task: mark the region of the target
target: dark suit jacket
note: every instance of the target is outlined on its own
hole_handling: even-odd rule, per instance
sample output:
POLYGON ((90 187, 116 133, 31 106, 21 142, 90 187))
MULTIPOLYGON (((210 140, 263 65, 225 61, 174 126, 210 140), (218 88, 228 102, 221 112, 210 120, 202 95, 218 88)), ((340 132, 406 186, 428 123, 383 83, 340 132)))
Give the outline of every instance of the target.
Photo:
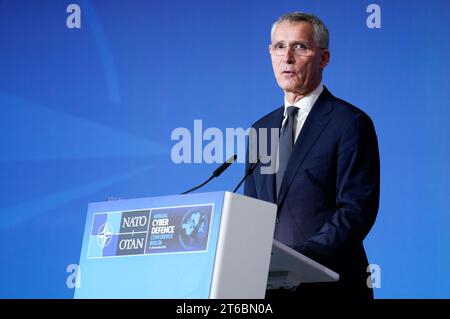
MULTIPOLYGON (((378 144, 374 126, 369 116, 356 107, 335 97, 325 88, 312 108, 296 141, 288 163, 278 199, 276 195, 274 174, 261 174, 259 163, 254 173, 247 178, 245 184, 245 195, 278 204, 278 219, 275 228, 275 239, 312 258, 340 274, 339 283, 321 285, 318 294, 333 297, 373 298, 372 290, 367 287, 366 281, 369 275, 366 271, 368 262, 363 245, 363 240, 373 225, 378 211, 380 177, 378 144)), ((257 121, 253 126, 257 131, 261 128, 281 128, 284 107, 280 107, 257 121)), ((298 290, 307 289, 308 285, 302 284, 298 290)), ((270 153, 270 137, 267 147, 270 153)))

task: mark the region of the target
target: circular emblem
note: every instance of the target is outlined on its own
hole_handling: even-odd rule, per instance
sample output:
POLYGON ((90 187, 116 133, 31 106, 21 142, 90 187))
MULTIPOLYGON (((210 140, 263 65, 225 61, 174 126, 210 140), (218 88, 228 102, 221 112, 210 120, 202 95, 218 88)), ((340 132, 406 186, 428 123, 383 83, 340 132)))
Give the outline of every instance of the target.
POLYGON ((178 236, 180 244, 186 249, 189 250, 205 247, 208 232, 209 222, 208 214, 196 208, 186 212, 181 221, 181 230, 178 236))

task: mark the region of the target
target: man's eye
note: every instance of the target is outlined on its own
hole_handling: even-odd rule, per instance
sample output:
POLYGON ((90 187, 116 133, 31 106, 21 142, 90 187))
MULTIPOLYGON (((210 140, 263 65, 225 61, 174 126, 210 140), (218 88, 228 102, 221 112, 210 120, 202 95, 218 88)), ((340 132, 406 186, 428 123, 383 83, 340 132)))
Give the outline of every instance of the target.
POLYGON ((296 44, 294 47, 294 50, 307 50, 307 46, 301 43, 298 43, 300 44, 296 44))
POLYGON ((275 43, 275 49, 285 49, 286 48, 285 44, 281 43, 277 43, 276 45, 275 43))

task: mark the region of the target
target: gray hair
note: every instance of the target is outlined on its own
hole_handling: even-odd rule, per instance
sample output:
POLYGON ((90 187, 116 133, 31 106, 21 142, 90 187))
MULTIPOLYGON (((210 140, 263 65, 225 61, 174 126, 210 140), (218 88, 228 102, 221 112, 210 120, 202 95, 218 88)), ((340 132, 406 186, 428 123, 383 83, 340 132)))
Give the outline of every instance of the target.
POLYGON ((316 16, 312 14, 310 14, 299 12, 293 12, 284 15, 280 17, 277 21, 273 23, 271 30, 271 39, 273 36, 274 31, 280 22, 288 21, 292 23, 297 22, 304 21, 308 22, 313 26, 314 32, 314 39, 316 43, 320 48, 324 48, 328 49, 329 45, 329 33, 328 29, 324 23, 316 16))

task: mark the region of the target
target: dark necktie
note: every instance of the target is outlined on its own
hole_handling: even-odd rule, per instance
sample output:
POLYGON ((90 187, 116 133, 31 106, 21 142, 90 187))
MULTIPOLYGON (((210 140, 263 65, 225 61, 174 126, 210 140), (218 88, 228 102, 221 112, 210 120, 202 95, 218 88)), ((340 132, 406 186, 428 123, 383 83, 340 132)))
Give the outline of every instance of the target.
POLYGON ((279 142, 279 163, 278 170, 276 174, 276 183, 277 197, 278 197, 286 167, 293 147, 294 135, 294 131, 293 131, 295 116, 298 111, 298 108, 294 106, 289 106, 287 109, 287 119, 282 127, 279 142))

